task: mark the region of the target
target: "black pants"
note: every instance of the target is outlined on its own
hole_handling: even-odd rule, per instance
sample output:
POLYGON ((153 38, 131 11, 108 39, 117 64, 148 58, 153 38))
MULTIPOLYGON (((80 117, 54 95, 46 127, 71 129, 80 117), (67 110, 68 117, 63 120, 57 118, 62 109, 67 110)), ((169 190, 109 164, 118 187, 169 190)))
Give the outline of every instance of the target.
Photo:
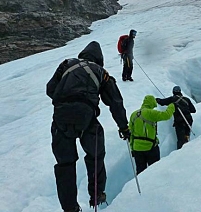
MULTIPOLYGON (((76 144, 76 137, 67 137, 64 131, 53 122, 51 130, 52 134, 52 149, 57 162, 54 168, 56 180, 58 196, 63 210, 69 210, 73 208, 78 205, 77 200, 76 170, 76 161, 78 160, 78 156, 76 144)), ((104 132, 102 127, 96 118, 94 118, 91 123, 89 127, 84 132, 80 139, 81 145, 86 154, 85 159, 84 157, 87 170, 88 178, 88 191, 90 196, 94 197, 95 187, 95 156, 96 138, 98 147, 97 150, 97 193, 99 194, 105 190, 106 178, 106 172, 104 162, 105 153, 104 136, 104 132)), ((67 126, 67 132, 69 126, 67 126)))
MULTIPOLYGON (((189 141, 190 133, 190 129, 188 125, 184 122, 180 122, 180 123, 175 124, 175 129, 177 137, 177 149, 183 148, 182 147, 183 145, 189 141)), ((192 126, 192 122, 188 122, 190 126, 192 126)))
POLYGON ((157 146, 148 151, 133 151, 133 153, 135 160, 136 165, 137 173, 138 174, 145 170, 148 166, 149 165, 150 165, 160 160, 160 152, 158 144, 157 146))
POLYGON ((122 55, 123 63, 123 69, 122 78, 125 79, 130 79, 132 74, 133 68, 133 57, 132 55, 124 54, 122 55))

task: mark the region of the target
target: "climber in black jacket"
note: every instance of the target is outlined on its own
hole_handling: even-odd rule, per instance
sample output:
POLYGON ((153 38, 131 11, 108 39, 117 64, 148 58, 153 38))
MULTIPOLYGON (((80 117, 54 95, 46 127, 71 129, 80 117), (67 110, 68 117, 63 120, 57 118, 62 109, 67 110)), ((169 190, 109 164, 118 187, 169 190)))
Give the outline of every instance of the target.
POLYGON ((104 136, 103 128, 97 119, 100 113, 99 104, 100 98, 109 108, 113 118, 117 124, 121 137, 126 140, 129 136, 128 123, 122 97, 115 80, 103 67, 103 58, 102 51, 98 42, 92 41, 79 53, 78 58, 65 59, 59 66, 53 76, 47 84, 47 94, 52 100, 54 107, 53 121, 51 130, 52 136, 52 149, 57 161, 55 168, 55 173, 58 195, 62 207, 65 212, 71 211, 76 212, 81 211, 77 199, 76 170, 76 162, 78 159, 78 155, 76 147, 76 138, 79 138, 82 147, 86 154, 85 161, 88 177, 88 190, 90 197, 89 205, 95 207, 95 199, 97 205, 106 201, 105 187, 106 181, 106 172, 104 162, 105 153, 104 136), (97 157, 97 196, 95 197, 95 161, 97 157), (97 153, 96 150, 96 142, 97 144, 97 153))
POLYGON ((191 127, 193 123, 193 119, 191 115, 191 113, 195 113, 197 111, 196 110, 189 98, 183 96, 181 92, 181 88, 179 86, 175 86, 173 89, 173 96, 171 96, 167 98, 164 99, 156 98, 157 103, 163 106, 164 105, 170 105, 168 104, 173 103, 175 104, 174 123, 173 125, 175 128, 176 133, 177 137, 177 149, 180 149, 183 145, 183 144, 188 142, 190 137, 190 127, 191 127), (182 115, 183 114, 185 118, 185 120, 182 115), (181 110, 182 114, 180 113, 181 110), (188 123, 185 122, 187 121, 188 123), (188 125, 189 123, 189 127, 188 125))

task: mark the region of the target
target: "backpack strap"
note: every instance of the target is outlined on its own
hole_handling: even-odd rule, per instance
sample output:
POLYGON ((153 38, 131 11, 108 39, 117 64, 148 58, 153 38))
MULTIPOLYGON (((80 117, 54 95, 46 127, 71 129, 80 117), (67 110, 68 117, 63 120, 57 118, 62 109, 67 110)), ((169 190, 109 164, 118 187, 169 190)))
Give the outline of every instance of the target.
POLYGON ((157 138, 156 136, 157 134, 157 122, 153 122, 144 118, 141 114, 141 109, 137 111, 136 115, 133 120, 134 123, 136 119, 139 118, 143 121, 143 125, 146 136, 145 137, 139 136, 134 136, 134 139, 147 140, 152 142, 153 144, 152 148, 155 147, 156 142, 157 138), (154 127, 155 127, 156 131, 156 134, 154 139, 148 138, 147 136, 146 123, 154 127))
POLYGON ((175 95, 178 97, 177 101, 174 102, 177 104, 182 100, 186 105, 189 105, 187 101, 182 97, 184 96, 175 95))
MULTIPOLYGON (((62 76, 62 78, 69 73, 73 71, 79 67, 81 67, 89 74, 91 78, 94 82, 98 90, 100 86, 100 84, 96 76, 93 72, 89 66, 88 66, 87 62, 82 61, 79 62, 79 63, 72 66, 66 70, 62 76)), ((92 63, 94 64, 96 63, 90 62, 88 62, 88 63, 92 63)))
POLYGON ((153 144, 154 147, 156 142, 156 138, 154 139, 153 139, 146 137, 135 136, 132 138, 136 139, 145 140, 151 141, 153 144))
POLYGON ((157 125, 157 123, 155 122, 153 122, 144 118, 141 114, 141 110, 142 109, 138 110, 135 117, 134 116, 133 122, 138 118, 142 119, 143 121, 144 122, 145 122, 153 126, 154 127, 158 126, 157 125))
POLYGON ((85 64, 87 64, 82 62, 81 65, 82 65, 84 66, 82 66, 85 70, 90 76, 94 82, 97 87, 98 90, 100 86, 100 84, 96 76, 88 65, 84 65, 85 64))

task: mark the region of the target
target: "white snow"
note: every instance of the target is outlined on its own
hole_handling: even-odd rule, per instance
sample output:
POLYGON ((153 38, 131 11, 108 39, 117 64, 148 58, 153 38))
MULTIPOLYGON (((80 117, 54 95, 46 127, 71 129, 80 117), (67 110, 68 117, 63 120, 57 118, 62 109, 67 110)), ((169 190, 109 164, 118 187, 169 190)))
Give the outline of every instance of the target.
MULTIPOLYGON (((182 89, 182 93, 191 99, 197 109, 197 113, 193 115, 194 121, 192 129, 195 135, 191 134, 191 141, 184 145, 182 149, 176 151, 176 135, 172 125, 173 119, 158 123, 158 134, 160 140, 161 160, 149 167, 138 176, 141 192, 141 196, 138 192, 133 172, 126 142, 120 139, 118 135, 118 129, 107 107, 101 102, 101 114, 99 119, 105 129, 107 182, 106 190, 108 205, 101 205, 97 211, 111 212, 201 212, 201 130, 200 126, 201 112, 201 0, 145 0, 141 1, 135 0, 119 0, 120 4, 124 5, 123 9, 113 16, 107 19, 95 22, 91 26, 92 32, 67 43, 64 47, 41 53, 0 65, 0 208, 0 212, 62 212, 57 196, 53 168, 55 160, 51 150, 51 137, 50 130, 53 108, 50 100, 45 93, 46 85, 58 66, 65 58, 74 57, 90 42, 96 39, 100 44, 104 55, 105 67, 111 75, 115 77, 123 97, 128 119, 133 111, 139 108, 145 95, 149 94, 159 97, 172 95, 172 86, 179 85, 182 89), (135 58, 133 76, 135 82, 125 82, 121 81, 122 67, 116 46, 119 35, 130 33, 130 28, 138 31, 135 41, 134 54, 135 58)), ((77 174, 78 196, 79 203, 84 212, 91 212, 95 210, 88 205, 89 197, 87 190, 87 180, 86 171, 83 159, 84 153, 77 140, 78 149, 80 158, 77 163, 77 174)), ((160 105, 157 109, 164 110, 160 105)))

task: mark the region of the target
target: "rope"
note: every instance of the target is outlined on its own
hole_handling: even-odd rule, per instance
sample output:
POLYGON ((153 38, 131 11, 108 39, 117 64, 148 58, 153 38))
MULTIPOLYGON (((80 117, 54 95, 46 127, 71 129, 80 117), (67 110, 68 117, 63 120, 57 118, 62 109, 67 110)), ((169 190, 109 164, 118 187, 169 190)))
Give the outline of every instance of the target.
POLYGON ((164 98, 165 98, 165 97, 161 91, 159 89, 154 83, 151 79, 147 74, 136 60, 134 57, 134 59, 135 61, 144 73, 151 82, 160 93, 164 98))
POLYGON ((95 151, 95 189, 94 202, 95 200, 94 204, 94 208, 95 210, 93 211, 97 212, 97 156, 98 142, 98 129, 99 125, 97 123, 96 132, 96 136, 95 151))

